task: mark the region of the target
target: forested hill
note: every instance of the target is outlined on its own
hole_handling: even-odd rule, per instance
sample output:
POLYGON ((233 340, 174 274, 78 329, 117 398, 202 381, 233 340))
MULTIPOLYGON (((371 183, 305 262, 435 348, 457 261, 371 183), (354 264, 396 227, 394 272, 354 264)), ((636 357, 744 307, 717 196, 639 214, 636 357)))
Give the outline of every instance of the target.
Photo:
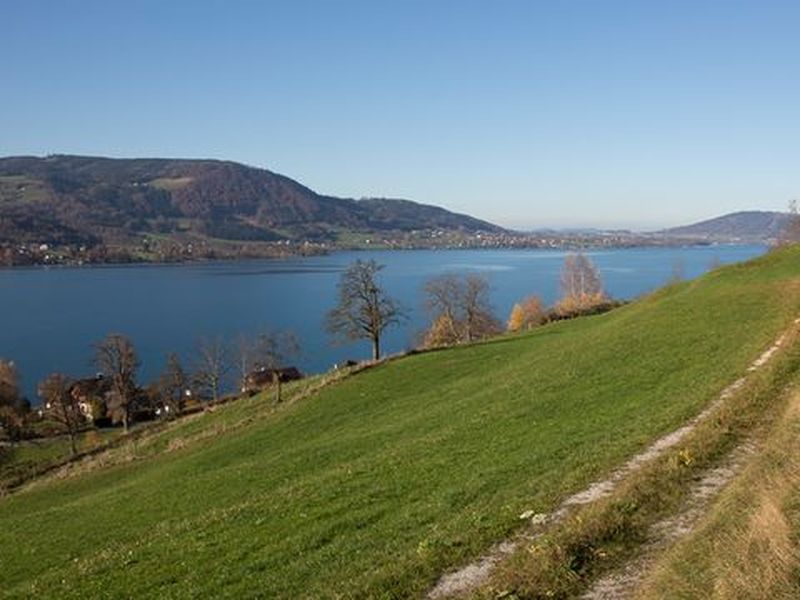
POLYGON ((789 223, 790 217, 788 213, 764 211, 743 211, 725 215, 689 225, 668 229, 662 232, 669 235, 715 241, 745 241, 766 242, 778 239, 789 223))
POLYGON ((0 243, 93 244, 115 242, 143 234, 189 234, 224 240, 251 241, 301 240, 332 241, 347 232, 432 230, 501 232, 500 227, 437 207, 403 200, 374 199, 356 200, 321 195, 289 178, 266 170, 226 161, 173 159, 118 159, 56 155, 45 157, 0 157, 0 243))

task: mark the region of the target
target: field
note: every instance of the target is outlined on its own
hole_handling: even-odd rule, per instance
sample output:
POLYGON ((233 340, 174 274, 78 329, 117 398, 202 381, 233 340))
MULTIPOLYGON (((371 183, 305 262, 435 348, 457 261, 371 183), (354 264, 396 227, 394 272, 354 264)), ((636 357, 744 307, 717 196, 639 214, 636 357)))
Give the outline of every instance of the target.
POLYGON ((288 391, 290 402, 274 410, 266 397, 247 400, 181 422, 109 459, 107 464, 39 482, 0 501, 2 593, 10 597, 325 597, 342 596, 401 597, 422 595, 443 572, 473 558, 518 528, 522 511, 544 512, 696 413, 745 370, 747 366, 800 312, 800 250, 787 248, 746 264, 722 268, 694 281, 676 284, 607 314, 552 324, 527 334, 449 350, 413 355, 366 370, 308 394, 308 383, 288 391))
MULTIPOLYGON (((68 437, 61 437, 27 441, 4 450, 0 455, 0 490, 4 489, 4 484, 14 481, 22 477, 27 477, 51 466, 62 463, 70 457, 71 449, 68 437)), ((120 432, 117 428, 106 430, 92 430, 79 434, 76 444, 79 453, 91 450, 103 445, 116 438, 120 432)))

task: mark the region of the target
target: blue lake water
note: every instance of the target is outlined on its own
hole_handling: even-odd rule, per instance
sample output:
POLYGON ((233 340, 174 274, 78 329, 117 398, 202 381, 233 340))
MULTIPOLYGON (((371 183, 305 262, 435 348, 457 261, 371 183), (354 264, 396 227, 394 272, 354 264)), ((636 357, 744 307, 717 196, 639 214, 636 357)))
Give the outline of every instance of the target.
MULTIPOLYGON (((366 342, 334 347, 323 327, 324 315, 335 303, 336 285, 342 271, 355 259, 375 259, 386 266, 381 277, 386 290, 403 304, 411 318, 402 326, 388 332, 383 350, 393 353, 413 346, 415 336, 427 323, 421 288, 426 279, 447 272, 485 273, 492 287, 492 301, 497 315, 504 321, 514 303, 526 295, 539 294, 548 305, 558 297, 559 272, 566 252, 533 250, 442 250, 414 251, 339 252, 328 256, 279 260, 163 265, 7 269, 0 271, 0 357, 14 360, 20 368, 26 392, 32 397, 36 382, 55 370, 77 377, 93 374, 91 344, 110 332, 124 333, 134 341, 142 361, 140 381, 145 382, 159 374, 167 353, 175 351, 190 365, 198 337, 223 336, 228 339, 265 329, 292 329, 302 342, 302 353, 293 362, 307 372, 322 372, 344 358, 366 358, 370 350, 366 342)), ((724 264, 745 260, 765 252, 764 246, 728 246, 605 250, 587 253, 599 268, 607 291, 616 298, 631 299, 666 283, 678 265, 688 279, 702 274, 716 262, 724 264)))

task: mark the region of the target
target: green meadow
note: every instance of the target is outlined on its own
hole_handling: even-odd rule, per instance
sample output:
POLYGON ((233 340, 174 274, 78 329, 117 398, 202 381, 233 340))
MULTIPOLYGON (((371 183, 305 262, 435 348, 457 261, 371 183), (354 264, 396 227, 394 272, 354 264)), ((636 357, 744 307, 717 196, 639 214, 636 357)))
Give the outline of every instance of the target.
POLYGON ((677 283, 607 314, 554 323, 528 333, 457 348, 411 355, 370 368, 309 393, 307 384, 287 390, 288 402, 274 409, 267 395, 234 403, 176 423, 118 452, 107 464, 39 481, 0 500, 0 593, 8 597, 406 597, 423 595, 442 573, 474 558, 521 526, 520 512, 545 512, 697 413, 738 377, 800 312, 800 250, 788 247, 745 264, 721 268, 693 281, 677 283))

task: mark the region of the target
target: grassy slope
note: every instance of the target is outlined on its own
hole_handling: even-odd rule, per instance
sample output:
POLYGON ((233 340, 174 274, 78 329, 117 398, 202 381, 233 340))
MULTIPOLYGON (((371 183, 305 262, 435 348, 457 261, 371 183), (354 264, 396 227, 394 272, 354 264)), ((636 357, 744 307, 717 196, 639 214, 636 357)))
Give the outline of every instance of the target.
MULTIPOLYGON (((0 453, 0 491, 5 483, 15 480, 19 477, 29 477, 41 469, 67 460, 71 454, 71 448, 69 440, 66 436, 51 438, 24 442, 0 453)), ((91 450, 116 438, 121 433, 116 428, 107 430, 92 430, 79 434, 76 445, 79 452, 91 450)))
MULTIPOLYGON (((442 570, 476 555, 513 530, 523 509, 546 510, 653 439, 693 415, 741 372, 800 309, 797 278, 800 274, 800 250, 790 249, 668 289, 606 315, 555 324, 528 335, 402 359, 357 375, 312 397, 218 437, 210 437, 179 450, 64 481, 44 484, 0 502, 0 565, 4 590, 13 595, 42 594, 62 597, 94 595, 261 595, 302 596, 361 595, 384 596, 420 594, 442 570)), ((213 429, 224 411, 195 420, 191 427, 213 429)))

